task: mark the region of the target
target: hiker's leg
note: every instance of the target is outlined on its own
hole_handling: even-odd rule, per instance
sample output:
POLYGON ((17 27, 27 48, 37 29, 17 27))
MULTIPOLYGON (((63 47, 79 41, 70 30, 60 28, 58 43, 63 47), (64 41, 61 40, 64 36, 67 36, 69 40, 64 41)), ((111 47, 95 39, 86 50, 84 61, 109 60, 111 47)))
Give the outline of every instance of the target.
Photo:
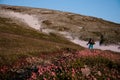
POLYGON ((89 46, 89 49, 93 49, 93 45, 91 43, 89 46))
POLYGON ((88 48, 91 49, 91 46, 90 43, 88 48))
POLYGON ((91 49, 93 49, 93 45, 91 45, 91 49))

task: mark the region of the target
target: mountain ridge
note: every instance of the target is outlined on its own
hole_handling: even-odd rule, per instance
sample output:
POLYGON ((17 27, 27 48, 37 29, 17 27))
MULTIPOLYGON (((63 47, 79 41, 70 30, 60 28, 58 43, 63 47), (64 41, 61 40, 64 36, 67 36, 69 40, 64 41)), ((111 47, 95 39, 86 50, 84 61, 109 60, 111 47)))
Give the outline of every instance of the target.
POLYGON ((102 20, 112 23, 118 24, 119 26, 120 23, 118 23, 107 20, 100 18, 92 16, 81 14, 70 12, 57 10, 44 8, 31 7, 25 6, 18 6, 12 5, 0 4, 1 7, 12 10, 12 7, 14 11, 16 9, 16 11, 18 7, 18 9, 21 8, 32 9, 30 8, 36 9, 47 10, 53 12, 51 11, 55 12, 53 11, 58 12, 65 13, 68 14, 66 13, 70 14, 82 16, 87 17, 89 17, 102 20), (17 8, 15 8, 15 7, 16 7, 17 8))

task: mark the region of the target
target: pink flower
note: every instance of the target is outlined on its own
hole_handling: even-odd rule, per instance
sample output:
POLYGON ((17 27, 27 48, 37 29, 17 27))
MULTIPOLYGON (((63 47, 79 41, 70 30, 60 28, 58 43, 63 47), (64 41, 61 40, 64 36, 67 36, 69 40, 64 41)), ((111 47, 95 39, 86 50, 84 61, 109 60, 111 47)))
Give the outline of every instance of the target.
POLYGON ((0 70, 0 72, 4 73, 7 72, 8 69, 7 66, 3 66, 0 70))
POLYGON ((36 80, 37 79, 36 74, 37 73, 32 72, 32 74, 31 78, 36 80))
POLYGON ((107 80, 110 80, 110 78, 107 78, 107 80))
POLYGON ((52 74, 52 76, 56 76, 55 72, 51 72, 52 74))
POLYGON ((75 71, 73 67, 72 69, 72 77, 76 76, 75 75, 75 71))
POLYGON ((46 80, 48 79, 44 78, 42 79, 46 80))
POLYGON ((39 76, 40 75, 44 74, 43 73, 42 69, 38 69, 39 76))

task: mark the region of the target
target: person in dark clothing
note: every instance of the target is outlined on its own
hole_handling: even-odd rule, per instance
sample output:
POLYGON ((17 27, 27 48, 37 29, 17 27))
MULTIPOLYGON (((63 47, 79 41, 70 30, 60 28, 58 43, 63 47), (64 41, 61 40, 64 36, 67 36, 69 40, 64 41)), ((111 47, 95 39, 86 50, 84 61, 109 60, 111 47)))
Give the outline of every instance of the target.
POLYGON ((88 46, 89 49, 93 49, 93 45, 95 44, 94 40, 90 38, 87 44, 88 45, 89 43, 89 48, 88 46))
POLYGON ((99 45, 101 46, 103 44, 104 40, 103 34, 102 36, 101 34, 100 39, 99 45))

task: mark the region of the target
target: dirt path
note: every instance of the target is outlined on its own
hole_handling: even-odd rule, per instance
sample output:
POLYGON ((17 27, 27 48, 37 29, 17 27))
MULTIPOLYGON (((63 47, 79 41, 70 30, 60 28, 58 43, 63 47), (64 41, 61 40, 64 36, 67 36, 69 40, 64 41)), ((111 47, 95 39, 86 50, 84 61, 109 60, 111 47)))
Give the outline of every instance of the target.
MULTIPOLYGON (((120 52, 120 48, 119 50, 120 45, 101 45, 100 47, 99 42, 100 41, 96 41, 94 47, 95 49, 108 50, 118 52, 120 52)), ((87 42, 88 43, 87 41, 80 40, 77 38, 73 39, 71 39, 71 41, 82 46, 86 48, 88 48, 87 42)))

